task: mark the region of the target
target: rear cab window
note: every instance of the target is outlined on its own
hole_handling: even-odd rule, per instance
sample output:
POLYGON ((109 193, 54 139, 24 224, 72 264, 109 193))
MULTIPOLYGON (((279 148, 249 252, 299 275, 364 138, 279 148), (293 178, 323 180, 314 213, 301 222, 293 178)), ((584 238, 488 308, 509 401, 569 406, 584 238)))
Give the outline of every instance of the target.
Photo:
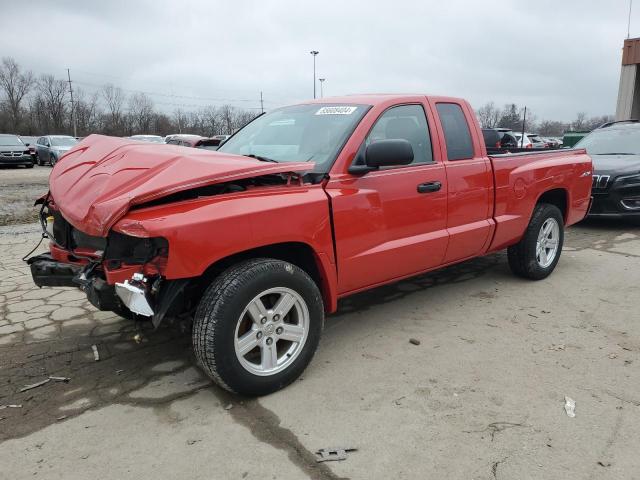
POLYGON ((436 107, 444 132, 448 160, 452 161, 473 158, 474 152, 472 138, 466 118, 460 105, 453 103, 437 103, 436 107))

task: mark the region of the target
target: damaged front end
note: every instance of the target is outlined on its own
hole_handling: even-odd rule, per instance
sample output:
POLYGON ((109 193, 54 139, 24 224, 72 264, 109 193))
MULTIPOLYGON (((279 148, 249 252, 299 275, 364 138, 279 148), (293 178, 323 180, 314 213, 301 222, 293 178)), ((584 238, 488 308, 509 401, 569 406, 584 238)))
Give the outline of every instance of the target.
POLYGON ((163 238, 142 238, 111 231, 106 238, 87 235, 72 226, 55 207, 52 201, 42 199, 41 220, 44 237, 50 239, 50 251, 27 259, 34 282, 38 287, 77 287, 84 291, 90 303, 100 310, 111 311, 128 318, 139 316, 150 318, 156 328, 168 314, 176 314, 183 310, 182 295, 189 279, 166 280, 162 275, 168 253, 168 242, 163 238))

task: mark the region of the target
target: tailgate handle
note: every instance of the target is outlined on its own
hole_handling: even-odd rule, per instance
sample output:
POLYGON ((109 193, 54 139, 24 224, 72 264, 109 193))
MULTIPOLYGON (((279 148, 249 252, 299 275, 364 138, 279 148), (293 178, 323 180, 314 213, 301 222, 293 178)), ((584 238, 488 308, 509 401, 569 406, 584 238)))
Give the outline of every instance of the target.
POLYGON ((434 182, 428 182, 420 184, 417 187, 417 192, 420 193, 425 193, 436 192, 440 190, 442 185, 441 182, 437 181, 432 181, 434 182))

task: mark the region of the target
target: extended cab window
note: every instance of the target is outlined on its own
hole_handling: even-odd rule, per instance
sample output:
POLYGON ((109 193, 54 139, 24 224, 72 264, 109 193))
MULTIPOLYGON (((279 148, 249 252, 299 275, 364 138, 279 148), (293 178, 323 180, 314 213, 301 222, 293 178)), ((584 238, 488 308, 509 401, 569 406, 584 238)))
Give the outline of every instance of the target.
POLYGON ((437 103, 436 106, 444 131, 448 160, 456 160, 473 158, 473 146, 470 131, 465 117, 460 105, 452 103, 437 103))
POLYGON ((422 106, 418 105, 401 105, 403 106, 392 107, 383 113, 369 133, 365 141, 365 146, 377 141, 392 139, 403 139, 408 141, 412 145, 414 156, 412 164, 427 163, 433 163, 433 157, 429 130, 426 117, 422 106))

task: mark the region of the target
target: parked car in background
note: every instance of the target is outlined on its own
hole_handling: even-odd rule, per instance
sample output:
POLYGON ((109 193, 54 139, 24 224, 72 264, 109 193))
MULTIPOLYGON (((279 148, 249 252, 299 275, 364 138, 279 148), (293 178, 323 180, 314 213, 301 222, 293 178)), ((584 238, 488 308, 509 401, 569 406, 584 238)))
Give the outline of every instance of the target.
POLYGON ((30 153, 28 148, 17 135, 11 134, 0 134, 0 165, 13 166, 23 166, 27 168, 32 168, 34 165, 34 160, 30 153))
POLYGON ((550 144, 550 148, 561 148, 563 144, 562 139, 563 138, 557 137, 546 137, 546 138, 550 144))
POLYGON ((510 129, 496 128, 484 128, 482 131, 485 144, 489 150, 493 153, 509 149, 517 148, 517 140, 513 133, 510 129))
POLYGON ((165 143, 165 141, 163 137, 156 135, 133 135, 129 137, 125 137, 134 140, 147 142, 152 143, 165 143))
POLYGON ((524 137, 521 132, 515 132, 515 136, 517 140, 519 148, 524 148, 529 149, 533 148, 538 149, 543 149, 548 148, 546 144, 537 134, 529 133, 524 132, 524 137))
POLYGON ((221 140, 213 137, 209 138, 196 135, 173 135, 170 139, 165 142, 168 144, 185 146, 195 148, 199 148, 211 150, 217 150, 217 149, 221 142, 221 140))
POLYGON ((507 248, 509 264, 515 275, 541 281, 554 270, 562 251, 565 227, 582 220, 587 213, 591 194, 591 160, 583 150, 547 151, 489 156, 470 103, 456 98, 419 95, 372 95, 327 98, 275 109, 247 124, 212 154, 188 148, 133 144, 126 140, 92 134, 52 170, 41 216, 53 219, 50 251, 28 259, 36 286, 79 286, 98 309, 115 311, 125 316, 147 317, 156 327, 167 316, 193 316, 193 345, 199 365, 219 386, 244 395, 263 395, 281 389, 299 377, 312 358, 321 338, 325 313, 336 312, 339 298, 507 248))
POLYGON ((38 137, 28 136, 22 136, 21 134, 20 138, 23 143, 27 146, 32 157, 34 161, 34 163, 37 159, 37 152, 36 145, 38 137))
POLYGON ((593 200, 589 215, 594 216, 619 218, 624 217, 632 217, 640 220, 640 123, 615 122, 594 130, 577 143, 574 148, 585 148, 593 160, 593 175, 592 192, 593 200))
POLYGON ((556 141, 550 137, 542 137, 541 135, 540 140, 544 143, 545 148, 556 149, 558 145, 556 141))
POLYGON ((77 139, 71 136, 59 135, 46 135, 48 136, 39 137, 36 144, 37 156, 37 163, 41 166, 48 163, 52 166, 69 150, 78 143, 77 139))

